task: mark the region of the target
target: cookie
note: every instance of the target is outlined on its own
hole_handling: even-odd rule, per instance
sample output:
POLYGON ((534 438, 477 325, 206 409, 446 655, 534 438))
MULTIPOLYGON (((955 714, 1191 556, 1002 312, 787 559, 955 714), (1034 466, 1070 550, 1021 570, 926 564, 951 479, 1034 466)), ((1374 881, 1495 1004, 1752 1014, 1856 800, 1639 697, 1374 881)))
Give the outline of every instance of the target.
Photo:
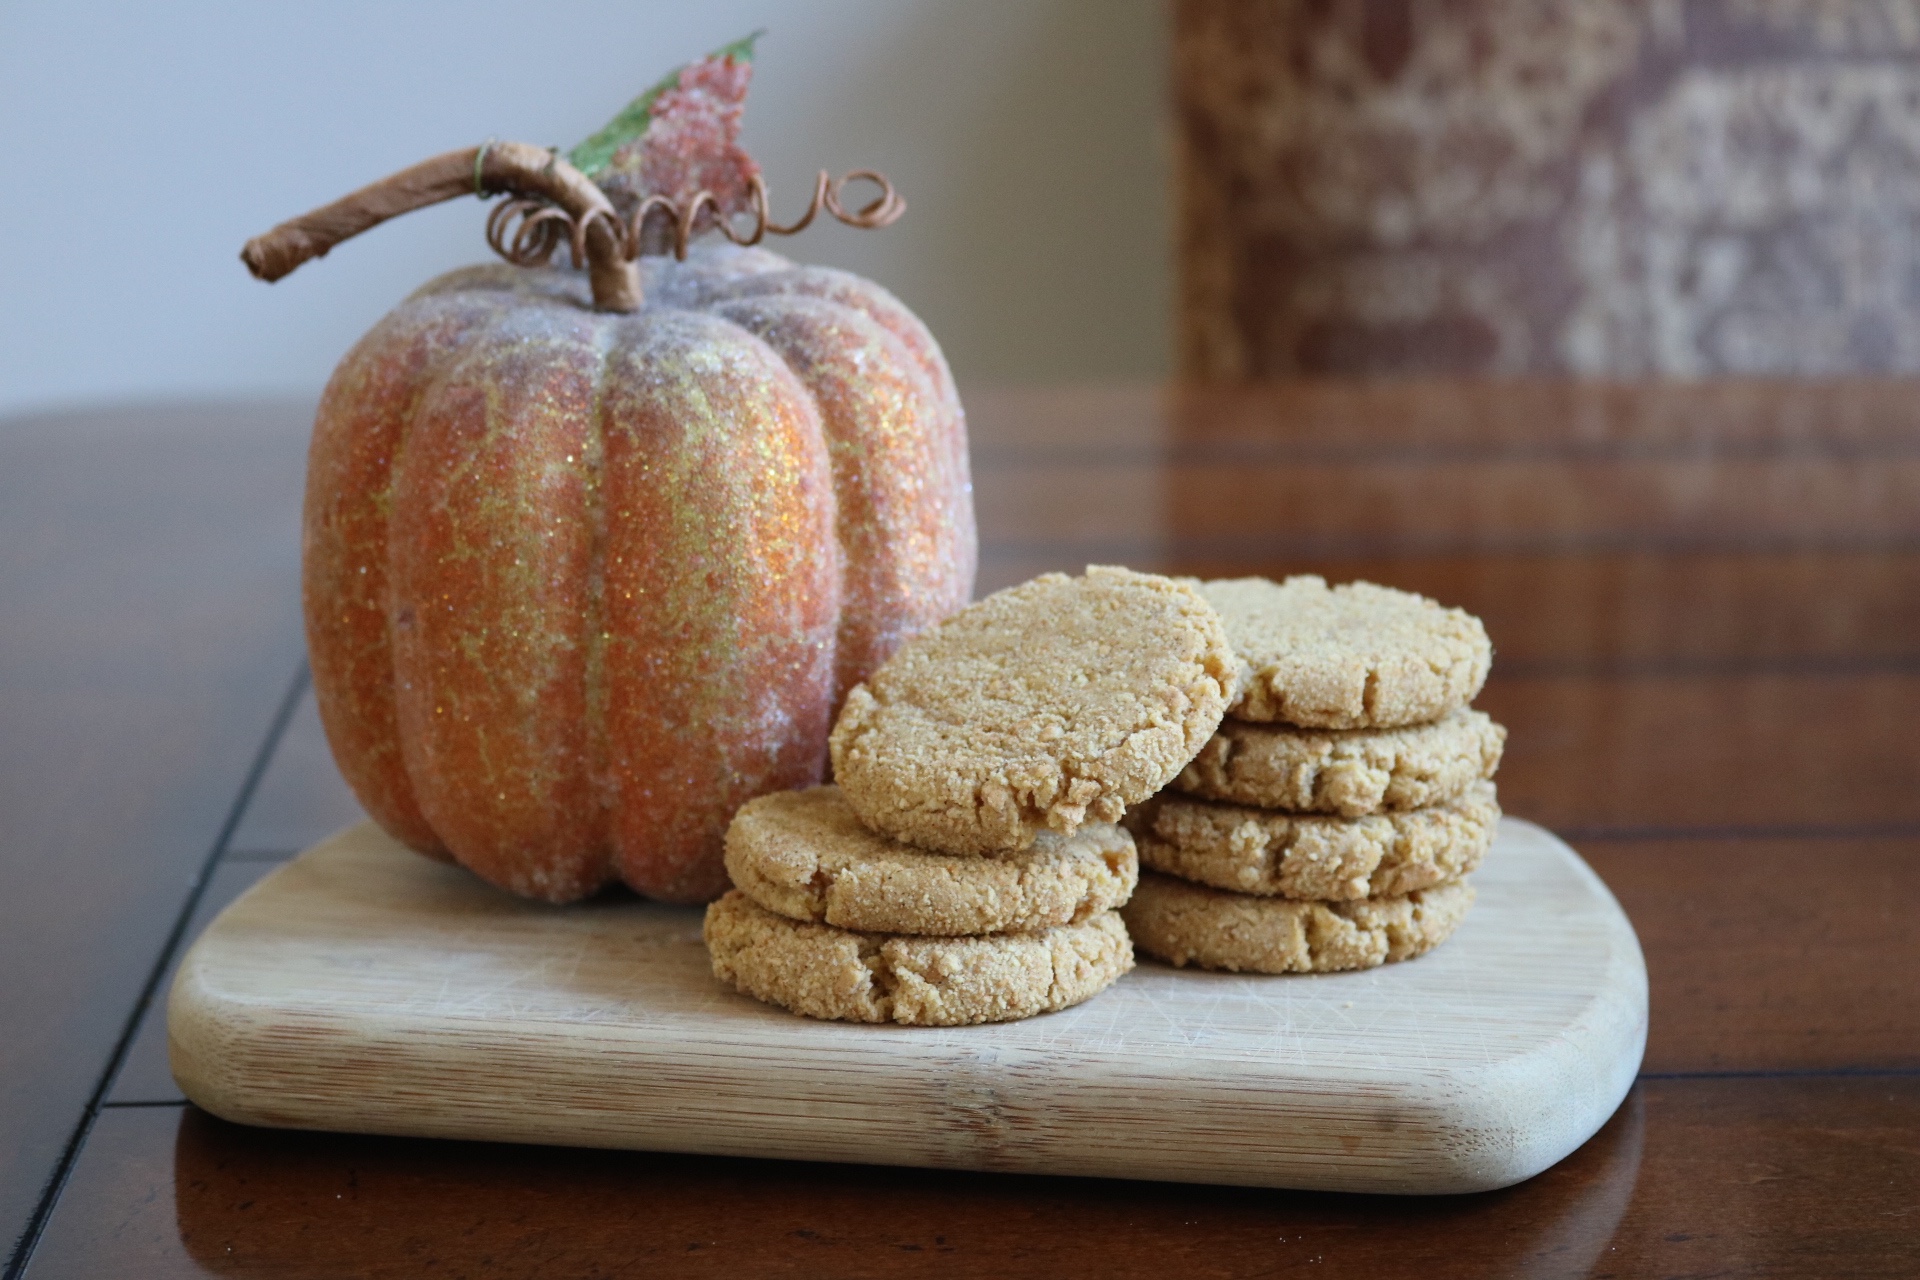
POLYGON ((1082 578, 1051 573, 984 599, 906 644, 867 681, 851 690, 830 738, 835 779, 858 816, 868 827, 923 849, 958 855, 1024 849, 1043 829, 1069 835, 1084 821, 1110 822, 1172 780, 1213 734, 1224 712, 1235 666, 1220 619, 1193 585, 1113 567, 1091 567, 1082 578))
POLYGON ((1164 794, 1129 816, 1142 866, 1242 894, 1341 901, 1402 894, 1452 880, 1477 868, 1490 846, 1500 814, 1493 783, 1479 780, 1453 801, 1422 809, 1349 819, 1325 815, 1295 815, 1164 794))
POLYGON ((760 907, 737 889, 708 906, 703 933, 717 978, 745 994, 814 1018, 927 1026, 946 1026, 1010 1020, 1065 1008, 1090 998, 1133 967, 1132 947, 1118 913, 1107 911, 1079 923, 1034 933, 962 938, 934 938, 864 933, 793 920, 760 907))
POLYGON ((1288 811, 1334 813, 1351 818, 1386 810, 1414 809, 1446 801, 1462 793, 1471 782, 1493 777, 1502 754, 1507 731, 1480 711, 1458 710, 1431 724, 1392 729, 1319 730, 1227 720, 1173 783, 1176 791, 1202 798, 1288 811))
POLYGON ((1470 702, 1484 684, 1491 662, 1491 644, 1480 621, 1462 610, 1445 608, 1425 597, 1361 581, 1329 588, 1323 578, 1294 576, 1280 583, 1256 577, 1195 583, 1221 615, 1238 661, 1234 701, 1228 713, 1237 719, 1331 729, 1386 728, 1431 722, 1470 702))
POLYGON ((864 827, 835 786, 765 795, 741 808, 725 835, 725 863, 733 883, 762 907, 785 916, 856 931, 947 936, 1036 931, 1082 921, 1124 903, 1138 878, 1133 837, 1117 825, 1089 822, 1071 837, 1043 832, 1028 849, 981 856, 932 853, 917 850, 864 827))
POLYGON ((1242 895, 1190 883, 1148 871, 1122 914, 1138 949, 1177 966, 1193 964, 1206 968, 1267 973, 1329 972, 1367 968, 1415 957, 1435 947, 1453 933, 1475 898, 1473 889, 1464 879, 1398 896, 1343 903, 1300 901, 1242 895))

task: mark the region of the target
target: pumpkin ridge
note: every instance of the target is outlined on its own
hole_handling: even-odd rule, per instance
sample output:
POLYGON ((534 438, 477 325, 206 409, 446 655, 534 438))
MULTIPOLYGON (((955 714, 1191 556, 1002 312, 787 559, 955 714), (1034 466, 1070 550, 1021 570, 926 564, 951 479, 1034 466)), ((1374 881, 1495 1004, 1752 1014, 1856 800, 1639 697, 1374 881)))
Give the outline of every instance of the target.
POLYGON ((397 730, 391 631, 394 608, 391 550, 391 495, 395 462, 406 446, 415 412, 445 362, 457 359, 460 346, 492 321, 488 299, 453 295, 397 310, 360 341, 331 377, 316 416, 303 509, 303 603, 316 702, 329 742, 358 801, 390 832, 423 854, 450 861, 452 856, 420 808, 417 786, 406 768, 397 730), (370 617, 358 625, 345 610, 351 605, 370 617), (370 438, 360 425, 368 418, 381 425, 370 438), (341 562, 358 559, 357 573, 341 562), (354 547, 355 532, 370 538, 354 547))
POLYGON ((875 282, 837 268, 789 262, 763 272, 718 278, 706 286, 717 297, 722 294, 734 298, 773 296, 814 298, 851 309, 885 328, 901 341, 916 365, 925 373, 937 395, 957 413, 960 409, 957 390, 943 354, 922 321, 891 292, 875 282))
MULTIPOLYGON (((755 288, 739 293, 723 288, 709 291, 700 309, 741 326, 769 345, 804 384, 818 407, 827 439, 836 500, 835 532, 843 591, 834 705, 908 639, 956 611, 972 590, 971 558, 954 554, 954 532, 966 526, 953 510, 929 505, 921 488, 926 478, 955 472, 946 434, 954 425, 940 392, 897 332, 841 297, 755 288)), ((964 461, 953 485, 931 487, 966 492, 964 461)), ((791 274, 782 272, 735 278, 755 284, 791 274)))
POLYGON ((599 882, 603 884, 615 877, 610 815, 612 791, 606 709, 608 686, 606 674, 607 624, 605 590, 608 531, 604 478, 607 401, 606 385, 617 338, 628 326, 596 328, 598 358, 593 380, 593 398, 583 464, 587 474, 586 502, 589 536, 586 589, 586 662, 584 671, 587 744, 586 770, 593 803, 594 841, 600 851, 599 882))
POLYGON ((528 305, 501 307, 432 381, 414 415, 408 450, 395 459, 392 547, 396 593, 395 680, 403 754, 426 816, 462 865, 520 894, 563 902, 591 892, 606 876, 605 844, 596 840, 585 759, 583 589, 585 546, 581 465, 586 427, 582 414, 596 387, 598 326, 589 313, 563 305, 528 305))
POLYGON ((716 850, 732 810, 755 794, 818 782, 825 759, 814 738, 825 733, 839 587, 837 569, 823 552, 832 545, 833 496, 818 411, 804 384, 765 342, 721 317, 691 309, 651 308, 624 324, 632 339, 616 359, 608 452, 610 633, 620 654, 610 663, 609 730, 616 747, 615 857, 623 880, 651 897, 704 902, 726 887, 716 850))

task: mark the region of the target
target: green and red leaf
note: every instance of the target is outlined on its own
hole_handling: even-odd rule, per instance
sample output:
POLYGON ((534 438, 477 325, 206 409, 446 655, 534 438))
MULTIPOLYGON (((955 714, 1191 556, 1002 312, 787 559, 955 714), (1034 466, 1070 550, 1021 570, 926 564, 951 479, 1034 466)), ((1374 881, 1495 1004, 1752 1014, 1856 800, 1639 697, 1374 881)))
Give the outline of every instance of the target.
POLYGON ((750 81, 755 32, 673 72, 630 103, 609 124, 571 150, 567 159, 604 189, 624 217, 650 195, 664 195, 683 205, 702 189, 713 193, 725 213, 748 209, 751 184, 760 167, 737 145, 741 118, 750 81))

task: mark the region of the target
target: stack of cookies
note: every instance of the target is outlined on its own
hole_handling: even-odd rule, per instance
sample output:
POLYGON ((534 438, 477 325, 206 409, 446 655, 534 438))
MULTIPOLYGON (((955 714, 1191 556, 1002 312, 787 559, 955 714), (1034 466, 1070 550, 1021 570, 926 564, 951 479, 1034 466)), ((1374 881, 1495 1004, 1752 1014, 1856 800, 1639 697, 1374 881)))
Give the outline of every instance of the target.
POLYGON ((1168 790, 1128 815, 1145 871, 1124 916, 1138 947, 1173 964, 1269 973, 1351 970, 1418 956, 1450 936, 1474 899, 1465 877, 1486 855, 1500 814, 1493 782, 1506 731, 1468 705, 1488 676, 1492 649, 1479 619, 1416 595, 1362 582, 1331 588, 1319 577, 1240 579, 1194 584, 1220 613, 1238 662, 1230 716, 1168 790))
POLYGON ((735 888, 708 909, 705 934, 716 976, 748 995, 815 1018, 946 1026, 1016 1019, 1073 1005, 1096 994, 1133 967, 1133 951, 1119 913, 1138 876, 1133 839, 1116 821, 1171 781, 1213 735, 1225 712, 1236 669, 1221 620, 1194 584, 1098 566, 1077 579, 1053 573, 989 597, 907 644, 848 697, 830 740, 837 785, 762 797, 741 809, 726 837, 726 864, 735 888))

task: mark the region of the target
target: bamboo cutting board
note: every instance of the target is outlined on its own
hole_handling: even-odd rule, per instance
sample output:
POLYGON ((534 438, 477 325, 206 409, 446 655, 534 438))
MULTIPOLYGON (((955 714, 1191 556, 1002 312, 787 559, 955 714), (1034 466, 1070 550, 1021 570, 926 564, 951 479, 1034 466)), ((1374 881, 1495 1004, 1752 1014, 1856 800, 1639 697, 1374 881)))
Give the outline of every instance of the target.
POLYGON ((1476 881, 1480 899, 1453 939, 1420 960, 1347 975, 1272 977, 1176 970, 1151 961, 1078 1008, 1010 1024, 939 1030, 817 1022, 756 1003, 715 982, 700 940, 700 911, 620 898, 560 909, 511 899, 456 868, 411 855, 369 824, 343 831, 270 876, 225 911, 184 958, 167 1012, 173 1071, 186 1095, 215 1115, 255 1125, 736 1155, 1377 1192, 1458 1193, 1510 1185, 1549 1167, 1586 1140, 1620 1104, 1641 1062, 1648 1013, 1645 969, 1633 930, 1604 886, 1567 846, 1538 826, 1507 818, 1476 881))

